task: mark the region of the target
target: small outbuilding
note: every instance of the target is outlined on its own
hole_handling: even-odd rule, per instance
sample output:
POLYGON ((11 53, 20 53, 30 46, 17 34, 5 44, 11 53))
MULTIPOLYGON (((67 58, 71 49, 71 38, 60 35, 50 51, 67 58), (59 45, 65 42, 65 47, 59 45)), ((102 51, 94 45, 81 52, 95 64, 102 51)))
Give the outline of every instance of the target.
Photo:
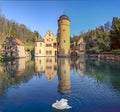
POLYGON ((24 44, 21 40, 17 39, 19 38, 7 37, 3 43, 2 46, 3 55, 6 56, 17 58, 25 57, 26 56, 25 53, 25 49, 24 44))

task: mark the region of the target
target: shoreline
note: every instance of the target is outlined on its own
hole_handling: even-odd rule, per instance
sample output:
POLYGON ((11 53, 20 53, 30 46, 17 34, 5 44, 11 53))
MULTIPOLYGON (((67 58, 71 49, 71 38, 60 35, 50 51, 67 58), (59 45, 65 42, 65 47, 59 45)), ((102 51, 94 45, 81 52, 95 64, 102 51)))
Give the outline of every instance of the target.
POLYGON ((120 60, 120 54, 108 53, 102 53, 100 54, 86 54, 86 57, 91 58, 95 58, 109 60, 120 60))

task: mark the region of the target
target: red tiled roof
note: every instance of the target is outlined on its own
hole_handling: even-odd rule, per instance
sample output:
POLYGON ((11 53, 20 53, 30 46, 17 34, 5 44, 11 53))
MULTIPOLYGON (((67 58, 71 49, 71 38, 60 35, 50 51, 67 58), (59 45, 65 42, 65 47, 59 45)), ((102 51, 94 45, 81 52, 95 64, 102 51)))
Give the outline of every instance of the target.
POLYGON ((20 40, 16 38, 15 37, 14 42, 18 45, 24 46, 24 43, 20 40))
MULTIPOLYGON (((21 40, 17 39, 19 38, 7 37, 5 41, 4 41, 6 44, 6 40, 7 40, 13 44, 15 44, 19 45, 24 46, 24 44, 21 40)), ((7 42, 7 44, 8 44, 8 43, 7 42)))

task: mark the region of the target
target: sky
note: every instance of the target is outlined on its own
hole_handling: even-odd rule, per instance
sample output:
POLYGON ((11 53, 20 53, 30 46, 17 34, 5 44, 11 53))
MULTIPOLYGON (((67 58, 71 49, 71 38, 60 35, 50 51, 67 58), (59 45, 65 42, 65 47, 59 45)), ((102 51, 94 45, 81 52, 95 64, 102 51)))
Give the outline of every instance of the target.
POLYGON ((120 0, 0 0, 0 8, 1 12, 7 19, 16 21, 16 22, 20 24, 24 24, 30 29, 33 31, 38 31, 43 38, 48 30, 52 31, 55 36, 57 33, 58 25, 58 21, 59 17, 63 14, 66 14, 69 18, 71 22, 70 28, 71 36, 76 35, 80 35, 80 34, 96 28, 97 27, 101 25, 103 25, 108 21, 110 21, 111 22, 113 17, 119 17, 120 19, 120 0))

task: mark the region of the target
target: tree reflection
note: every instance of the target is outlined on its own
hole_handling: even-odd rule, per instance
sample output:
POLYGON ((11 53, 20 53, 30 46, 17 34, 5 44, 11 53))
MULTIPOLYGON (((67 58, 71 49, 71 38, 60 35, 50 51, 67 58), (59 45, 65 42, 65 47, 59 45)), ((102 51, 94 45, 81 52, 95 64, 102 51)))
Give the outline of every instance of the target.
POLYGON ((75 59, 77 58, 72 57, 70 62, 71 68, 72 69, 78 73, 79 73, 80 76, 83 76, 84 75, 85 67, 85 60, 82 56, 82 58, 75 59))
POLYGON ((3 71, 9 74, 11 77, 20 76, 24 73, 25 67, 25 58, 20 58, 22 59, 16 59, 16 60, 4 63, 4 67, 3 71))
POLYGON ((119 62, 115 62, 102 60, 98 61, 99 60, 87 60, 86 63, 86 69, 85 73, 91 76, 92 77, 93 77, 99 81, 105 83, 109 82, 110 83, 114 86, 112 87, 120 91, 120 64, 119 62))
POLYGON ((20 58, 22 59, 17 59, 13 61, 4 63, 3 62, 0 66, 0 95, 2 95, 5 90, 14 85, 18 85, 22 83, 24 83, 31 79, 34 73, 34 66, 33 62, 30 62, 32 61, 26 63, 25 60, 25 58, 20 58))
POLYGON ((58 78, 58 92, 61 94, 69 94, 70 92, 71 85, 70 72, 72 70, 80 75, 80 77, 86 75, 84 76, 89 76, 96 79, 96 80, 100 82, 105 83, 109 82, 109 84, 112 84, 114 89, 120 90, 120 63, 118 62, 110 62, 94 60, 86 60, 83 58, 64 58, 46 57, 36 57, 34 61, 24 59, 17 59, 11 62, 3 63, 0 64, 0 94, 1 96, 4 92, 6 90, 10 87, 12 86, 19 85, 22 83, 26 83, 27 82, 35 75, 41 77, 44 75, 45 75, 48 81, 52 81, 55 77, 56 75, 58 78))

